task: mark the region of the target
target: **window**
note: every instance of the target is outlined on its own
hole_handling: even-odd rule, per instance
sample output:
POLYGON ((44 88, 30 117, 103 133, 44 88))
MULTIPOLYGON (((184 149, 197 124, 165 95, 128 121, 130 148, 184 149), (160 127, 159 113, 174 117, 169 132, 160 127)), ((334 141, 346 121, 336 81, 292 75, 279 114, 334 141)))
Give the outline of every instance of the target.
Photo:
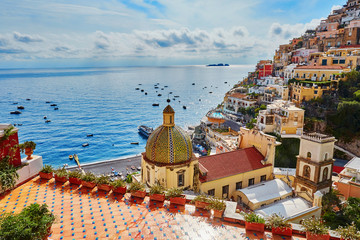
POLYGON ((147 182, 150 182, 150 169, 147 169, 147 182))
POLYGON ((316 90, 315 89, 314 94, 317 94, 319 92, 316 90))
POLYGON ((208 190, 208 195, 211 196, 215 196, 215 189, 210 189, 212 190, 208 190))
POLYGON ((222 189, 222 195, 224 199, 227 198, 228 198, 229 190, 229 185, 225 185, 227 186, 223 186, 222 189))
POLYGON ((345 59, 340 59, 339 63, 341 64, 345 64, 345 59))
POLYGON ((310 175, 311 171, 310 166, 306 165, 303 167, 303 176, 307 178, 310 178, 310 175))
POLYGON ((339 62, 339 60, 337 59, 333 59, 333 64, 338 64, 339 62))
POLYGON ((323 171, 323 176, 322 180, 324 181, 328 179, 328 168, 325 168, 323 171))
POLYGON ((311 160, 311 152, 308 152, 307 154, 307 158, 310 158, 311 160))
POLYGON ((266 181, 266 175, 262 175, 260 180, 261 182, 266 181))
POLYGON ((172 116, 170 116, 170 125, 172 122, 172 116))
POLYGON ((184 186, 184 172, 180 172, 182 173, 178 173, 178 187, 180 187, 184 186))
POLYGON ((236 184, 236 189, 242 189, 242 181, 238 182, 236 184))
POLYGON ((252 178, 248 180, 248 186, 254 185, 254 178, 252 178))
POLYGON ((322 61, 322 65, 325 66, 327 65, 327 59, 323 59, 322 61))
POLYGON ((328 153, 325 153, 324 160, 325 162, 328 158, 328 153))

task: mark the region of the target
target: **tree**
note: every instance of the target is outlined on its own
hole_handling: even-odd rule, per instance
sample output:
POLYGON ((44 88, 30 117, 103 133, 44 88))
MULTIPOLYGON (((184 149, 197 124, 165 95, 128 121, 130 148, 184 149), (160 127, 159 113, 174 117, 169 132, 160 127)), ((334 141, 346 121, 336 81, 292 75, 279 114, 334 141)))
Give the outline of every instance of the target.
POLYGON ((329 212, 333 212, 334 207, 338 207, 341 211, 342 207, 340 198, 338 197, 342 194, 337 190, 331 189, 330 192, 326 193, 323 198, 322 201, 322 209, 323 213, 329 212))

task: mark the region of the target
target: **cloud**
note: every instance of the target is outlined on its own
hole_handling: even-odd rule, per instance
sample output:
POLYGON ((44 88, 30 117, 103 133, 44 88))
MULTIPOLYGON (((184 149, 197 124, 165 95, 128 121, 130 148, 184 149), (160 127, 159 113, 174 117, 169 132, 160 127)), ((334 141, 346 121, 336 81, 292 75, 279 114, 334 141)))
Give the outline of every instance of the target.
POLYGON ((337 10, 342 8, 342 6, 340 5, 333 5, 331 9, 331 13, 333 13, 334 10, 337 10))
POLYGON ((287 24, 274 23, 270 26, 269 33, 269 37, 272 38, 278 38, 286 40, 290 40, 291 38, 298 37, 305 33, 306 30, 311 29, 315 29, 320 23, 322 19, 314 19, 310 22, 305 24, 293 24, 295 25, 287 24))
POLYGON ((37 42, 41 42, 44 40, 41 37, 37 36, 33 36, 25 34, 17 33, 19 32, 14 32, 13 35, 14 39, 20 42, 26 43, 37 42))

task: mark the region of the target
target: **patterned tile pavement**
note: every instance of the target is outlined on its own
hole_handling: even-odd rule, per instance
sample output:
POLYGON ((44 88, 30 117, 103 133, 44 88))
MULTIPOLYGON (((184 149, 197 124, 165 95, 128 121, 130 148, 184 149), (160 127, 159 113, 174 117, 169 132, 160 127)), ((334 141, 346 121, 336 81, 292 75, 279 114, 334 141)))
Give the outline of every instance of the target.
POLYGON ((18 187, 0 199, 0 215, 4 212, 11 212, 18 213, 25 207, 35 202, 41 204, 46 203, 51 210, 55 214, 57 219, 51 228, 52 234, 48 239, 110 239, 162 239, 236 239, 260 239, 264 240, 275 239, 286 239, 302 240, 306 238, 298 237, 287 238, 279 236, 273 236, 267 232, 263 234, 252 232, 246 232, 243 225, 224 222, 218 219, 213 219, 209 211, 196 209, 193 205, 188 204, 184 207, 171 205, 166 200, 164 204, 149 201, 147 197, 143 200, 139 199, 132 199, 129 194, 123 195, 96 190, 98 188, 90 189, 67 183, 57 183, 52 179, 47 181, 37 177, 18 187))

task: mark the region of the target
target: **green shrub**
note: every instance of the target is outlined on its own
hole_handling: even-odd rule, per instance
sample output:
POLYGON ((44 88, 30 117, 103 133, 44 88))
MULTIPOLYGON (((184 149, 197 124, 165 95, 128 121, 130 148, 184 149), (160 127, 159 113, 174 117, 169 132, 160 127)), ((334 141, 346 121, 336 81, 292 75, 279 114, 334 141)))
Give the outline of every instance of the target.
POLYGON ((282 216, 278 215, 275 213, 271 215, 266 219, 266 221, 267 225, 271 228, 287 228, 291 227, 291 224, 282 216))
POLYGON ((250 213, 244 213, 243 211, 242 215, 244 216, 246 222, 255 223, 261 223, 265 224, 265 219, 263 217, 259 216, 252 212, 250 213))
POLYGON ((72 178, 80 178, 82 177, 82 173, 81 170, 77 169, 76 170, 70 171, 69 170, 68 176, 72 178))
POLYGON ((139 182, 133 182, 130 184, 129 191, 144 191, 145 189, 145 185, 143 183, 139 182))
POLYGON ((202 195, 198 195, 190 202, 194 203, 196 201, 210 203, 212 199, 212 197, 210 196, 204 195, 206 194, 200 194, 202 195))
POLYGON ((221 211, 225 209, 226 207, 226 203, 224 201, 217 198, 211 198, 210 203, 207 207, 206 205, 206 209, 212 209, 221 211))
POLYGON ((150 190, 150 194, 163 194, 165 189, 164 188, 161 184, 157 183, 159 184, 153 184, 155 185, 151 186, 150 190))
POLYGON ((31 148, 33 151, 36 147, 36 143, 32 141, 27 141, 19 145, 19 147, 22 153, 24 153, 25 149, 27 148, 31 148))
POLYGON ((112 182, 111 181, 111 186, 113 186, 115 188, 121 187, 125 187, 126 185, 126 184, 123 180, 119 179, 116 180, 112 182))
POLYGON ((321 219, 317 218, 310 218, 306 219, 303 219, 301 224, 304 231, 312 233, 312 234, 325 235, 329 233, 329 228, 325 226, 321 219))
POLYGON ((356 240, 360 239, 360 231, 358 231, 354 222, 350 225, 346 226, 345 227, 341 226, 338 228, 337 228, 336 232, 340 235, 342 239, 347 240, 356 240))
POLYGON ((170 198, 173 197, 181 197, 183 193, 183 189, 174 187, 169 189, 168 189, 166 193, 166 197, 170 198))
POLYGON ((81 180, 88 182, 94 182, 96 178, 96 176, 91 172, 84 172, 86 173, 81 176, 81 180))
POLYGON ((111 181, 110 182, 110 177, 105 175, 101 175, 98 177, 96 177, 96 181, 95 179, 96 184, 105 184, 109 185, 111 181))
POLYGON ((41 172, 46 173, 50 173, 54 172, 54 168, 50 165, 46 165, 46 163, 40 171, 41 172))
POLYGON ((63 167, 56 169, 54 172, 56 176, 61 177, 67 177, 69 176, 69 172, 64 168, 66 167, 63 167))

